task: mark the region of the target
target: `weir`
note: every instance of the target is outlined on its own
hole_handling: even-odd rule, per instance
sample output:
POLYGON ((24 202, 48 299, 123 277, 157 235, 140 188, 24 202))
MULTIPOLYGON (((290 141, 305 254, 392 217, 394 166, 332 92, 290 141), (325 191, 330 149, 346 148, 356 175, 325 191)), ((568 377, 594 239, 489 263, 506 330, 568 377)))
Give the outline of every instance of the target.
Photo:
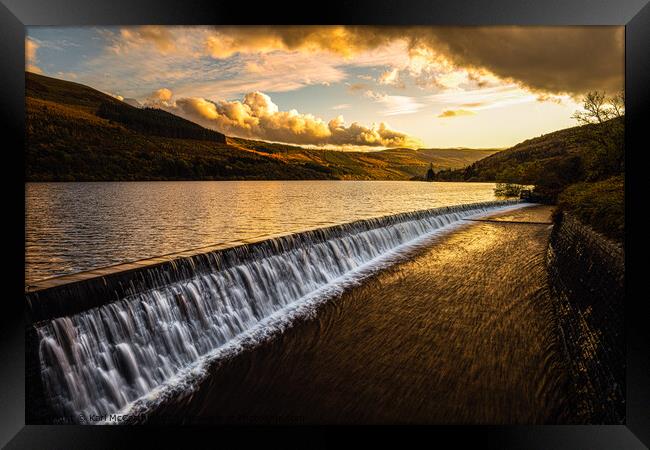
POLYGON ((88 279, 26 294, 31 324, 28 331, 28 385, 37 386, 27 400, 42 407, 34 420, 49 422, 59 417, 74 418, 109 415, 113 413, 133 411, 135 406, 150 405, 168 389, 191 389, 192 381, 205 375, 205 365, 270 337, 297 319, 313 313, 317 305, 371 273, 390 264, 411 248, 466 219, 518 205, 517 199, 438 208, 360 221, 285 236, 245 245, 184 257, 142 268, 88 279))

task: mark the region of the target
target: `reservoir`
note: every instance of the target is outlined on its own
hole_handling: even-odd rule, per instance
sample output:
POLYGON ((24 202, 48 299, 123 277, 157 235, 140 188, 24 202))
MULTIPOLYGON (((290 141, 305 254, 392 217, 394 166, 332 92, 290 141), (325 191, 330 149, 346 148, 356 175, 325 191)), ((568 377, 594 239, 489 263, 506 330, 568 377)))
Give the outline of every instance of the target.
POLYGON ((261 239, 279 234, 300 232, 354 221, 419 210, 495 200, 494 183, 432 183, 397 181, 207 181, 203 182, 101 182, 79 183, 26 183, 26 283, 62 275, 213 245, 234 246, 248 239, 261 239))

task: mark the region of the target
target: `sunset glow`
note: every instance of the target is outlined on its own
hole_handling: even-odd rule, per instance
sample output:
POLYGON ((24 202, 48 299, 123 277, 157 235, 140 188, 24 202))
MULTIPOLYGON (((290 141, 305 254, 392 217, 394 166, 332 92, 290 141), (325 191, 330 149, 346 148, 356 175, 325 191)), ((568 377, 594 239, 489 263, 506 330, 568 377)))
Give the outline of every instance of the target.
POLYGON ((134 105, 158 107, 232 136, 317 147, 367 149, 394 147, 508 147, 528 138, 575 125, 570 115, 579 107, 579 96, 592 89, 616 92, 623 87, 624 42, 623 27, 346 27, 342 26, 250 27, 179 27, 145 26, 120 28, 65 28, 29 27, 26 45, 26 70, 88 85, 134 105))

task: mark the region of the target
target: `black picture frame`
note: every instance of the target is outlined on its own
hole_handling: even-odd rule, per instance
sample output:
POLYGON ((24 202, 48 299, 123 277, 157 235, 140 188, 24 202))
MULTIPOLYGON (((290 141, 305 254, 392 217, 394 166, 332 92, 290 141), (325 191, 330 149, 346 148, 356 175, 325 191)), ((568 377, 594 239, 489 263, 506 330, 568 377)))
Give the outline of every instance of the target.
POLYGON ((307 2, 300 4, 269 2, 251 5, 240 2, 210 0, 0 0, 0 63, 1 120, 5 142, 3 188, 6 212, 2 221, 5 228, 5 294, 1 312, 0 345, 0 444, 12 448, 116 448, 131 444, 164 447, 171 445, 191 448, 190 437, 202 437, 216 445, 226 437, 246 440, 249 445, 257 438, 277 444, 308 446, 331 443, 342 429, 318 428, 222 428, 217 431, 212 427, 94 427, 67 425, 38 426, 25 424, 24 319, 24 63, 25 27, 39 25, 60 26, 170 24, 357 24, 392 25, 624 25, 626 29, 626 277, 627 405, 626 424, 618 426, 474 426, 470 427, 360 428, 362 438, 379 441, 413 439, 433 444, 451 437, 455 447, 470 443, 492 448, 638 449, 650 445, 650 372, 648 315, 643 313, 647 295, 642 294, 643 264, 634 264, 641 257, 647 242, 643 236, 643 152, 647 152, 647 145, 641 145, 649 123, 647 111, 650 101, 650 7, 647 0, 495 0, 482 2, 469 0, 428 1, 424 0, 341 0, 320 6, 307 2), (316 440, 306 433, 317 433, 316 440))

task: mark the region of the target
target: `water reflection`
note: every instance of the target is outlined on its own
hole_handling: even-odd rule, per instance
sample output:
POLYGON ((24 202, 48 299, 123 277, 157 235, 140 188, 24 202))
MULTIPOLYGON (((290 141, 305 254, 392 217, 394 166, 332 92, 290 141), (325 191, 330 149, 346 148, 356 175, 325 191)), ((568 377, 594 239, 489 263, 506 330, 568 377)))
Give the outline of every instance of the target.
POLYGON ((49 277, 215 244, 229 244, 241 240, 287 232, 294 232, 378 216, 441 206, 494 200, 494 183, 445 183, 337 181, 227 181, 223 182, 156 182, 26 183, 26 282, 30 282, 49 277))

